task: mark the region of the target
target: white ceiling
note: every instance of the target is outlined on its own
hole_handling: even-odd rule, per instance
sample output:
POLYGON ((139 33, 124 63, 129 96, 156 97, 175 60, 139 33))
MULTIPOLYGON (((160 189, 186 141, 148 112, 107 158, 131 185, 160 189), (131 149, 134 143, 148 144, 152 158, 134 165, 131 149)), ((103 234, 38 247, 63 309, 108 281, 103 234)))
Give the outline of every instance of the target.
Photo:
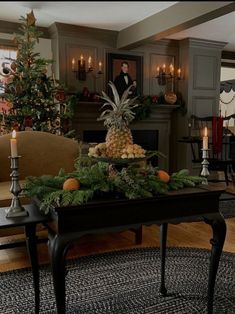
POLYGON ((49 27, 52 23, 57 22, 108 29, 119 31, 145 18, 163 10, 173 5, 178 2, 144 1, 140 2, 134 1, 116 1, 112 2, 90 1, 63 1, 59 2, 53 1, 18 2, 10 1, 0 1, 0 20, 4 20, 14 22, 19 22, 19 17, 23 15, 24 17, 32 8, 37 20, 36 24, 39 26, 49 27))
POLYGON ((228 14, 210 21, 188 29, 177 33, 172 35, 166 38, 180 40, 184 38, 191 37, 218 41, 227 42, 228 44, 226 45, 224 50, 231 51, 235 51, 235 12, 233 12, 228 14))
MULTIPOLYGON (((0 20, 18 22, 21 15, 25 16, 33 8, 37 25, 47 27, 56 22, 114 30, 119 31, 173 5, 178 2, 162 1, 103 1, 36 1, 32 2, 4 1, 0 1, 0 20)), ((228 43, 224 50, 235 51, 235 12, 233 12, 210 21, 191 28, 187 30, 179 32, 168 37, 168 38, 178 40, 190 37, 220 41, 228 43)))

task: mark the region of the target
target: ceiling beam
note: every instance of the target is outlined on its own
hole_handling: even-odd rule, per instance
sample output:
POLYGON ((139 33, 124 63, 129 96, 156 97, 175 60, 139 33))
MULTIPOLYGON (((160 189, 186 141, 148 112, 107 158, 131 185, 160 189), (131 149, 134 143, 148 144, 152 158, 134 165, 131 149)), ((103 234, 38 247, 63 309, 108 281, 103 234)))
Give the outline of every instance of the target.
POLYGON ((203 1, 197 2, 185 2, 181 1, 170 7, 147 18, 120 31, 117 40, 117 49, 132 49, 146 43, 150 43, 164 38, 175 33, 179 32, 200 24, 214 19, 234 11, 235 9, 235 2, 220 1, 216 2, 203 1))

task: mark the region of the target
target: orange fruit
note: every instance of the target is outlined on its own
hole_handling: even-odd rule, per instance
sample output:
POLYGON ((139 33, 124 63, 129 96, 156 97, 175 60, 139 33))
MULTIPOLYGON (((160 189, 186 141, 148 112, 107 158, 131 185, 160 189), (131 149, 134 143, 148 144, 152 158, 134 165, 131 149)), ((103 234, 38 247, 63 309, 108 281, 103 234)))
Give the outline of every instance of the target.
POLYGON ((166 171, 162 170, 158 170, 156 174, 159 179, 164 182, 167 183, 170 181, 170 176, 166 171))
POLYGON ((80 187, 80 182, 75 178, 70 178, 66 180, 63 185, 63 190, 78 190, 80 187))

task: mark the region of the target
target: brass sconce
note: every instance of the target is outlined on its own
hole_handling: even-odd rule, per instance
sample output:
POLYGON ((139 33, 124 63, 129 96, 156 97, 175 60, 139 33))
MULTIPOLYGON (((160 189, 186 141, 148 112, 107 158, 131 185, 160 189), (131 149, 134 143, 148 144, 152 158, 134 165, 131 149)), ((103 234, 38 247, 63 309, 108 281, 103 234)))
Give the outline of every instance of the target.
MULTIPOLYGON (((84 59, 83 55, 81 55, 79 60, 78 61, 78 67, 79 68, 75 69, 75 58, 72 59, 72 72, 76 73, 75 74, 76 79, 82 81, 86 81, 87 77, 87 73, 90 73, 94 71, 93 67, 92 66, 92 60, 91 56, 89 56, 88 61, 88 66, 86 70, 86 62, 84 59)), ((99 61, 98 66, 98 71, 97 73, 98 75, 103 74, 102 69, 102 63, 103 62, 99 61)))
POLYGON ((166 66, 164 63, 162 67, 157 66, 157 73, 156 77, 158 80, 158 84, 164 86, 162 85, 166 85, 168 79, 169 80, 173 80, 175 77, 177 80, 181 80, 182 79, 181 74, 181 70, 182 69, 178 68, 177 73, 176 75, 175 72, 174 68, 172 64, 170 64, 169 68, 169 72, 166 71, 166 66))

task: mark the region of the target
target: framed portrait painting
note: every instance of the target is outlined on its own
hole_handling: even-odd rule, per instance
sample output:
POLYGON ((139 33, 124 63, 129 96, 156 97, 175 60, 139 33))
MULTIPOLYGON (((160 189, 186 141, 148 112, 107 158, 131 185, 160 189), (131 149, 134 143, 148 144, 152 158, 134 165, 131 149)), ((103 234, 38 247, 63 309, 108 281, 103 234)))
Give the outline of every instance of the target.
POLYGON ((132 81, 135 81, 137 93, 138 95, 142 95, 143 89, 143 58, 142 56, 130 55, 111 53, 107 53, 107 58, 106 56, 107 62, 107 83, 110 81, 114 82, 115 80, 120 74, 122 66, 122 63, 125 62, 128 64, 128 73, 132 81))

